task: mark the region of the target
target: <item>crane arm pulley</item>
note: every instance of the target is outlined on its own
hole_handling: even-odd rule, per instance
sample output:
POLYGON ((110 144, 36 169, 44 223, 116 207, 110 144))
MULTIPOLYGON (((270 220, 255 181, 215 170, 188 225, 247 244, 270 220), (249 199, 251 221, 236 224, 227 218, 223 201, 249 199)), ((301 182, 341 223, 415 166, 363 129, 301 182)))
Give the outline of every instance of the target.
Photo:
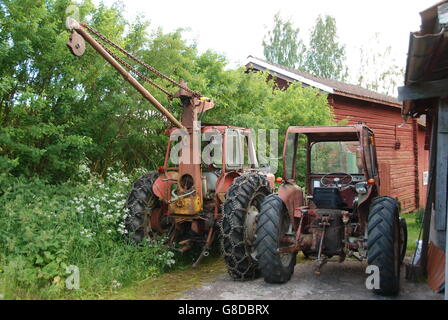
POLYGON ((155 98, 151 94, 145 87, 132 76, 131 72, 161 91, 168 95, 170 99, 174 97, 186 97, 195 101, 201 105, 207 106, 203 111, 212 107, 214 103, 204 99, 199 92, 189 89, 184 82, 177 82, 170 78, 151 66, 145 63, 116 44, 97 31, 85 24, 78 22, 70 17, 67 24, 72 31, 69 42, 67 44, 73 54, 80 57, 85 51, 85 40, 108 62, 146 99, 152 104, 176 127, 184 129, 186 127, 179 121, 155 98), (136 69, 117 55, 110 49, 106 47, 106 43, 153 73, 180 88, 178 92, 173 95, 164 88, 159 85, 136 69), (90 33, 94 34, 97 38, 104 42, 104 44, 97 41, 90 33))

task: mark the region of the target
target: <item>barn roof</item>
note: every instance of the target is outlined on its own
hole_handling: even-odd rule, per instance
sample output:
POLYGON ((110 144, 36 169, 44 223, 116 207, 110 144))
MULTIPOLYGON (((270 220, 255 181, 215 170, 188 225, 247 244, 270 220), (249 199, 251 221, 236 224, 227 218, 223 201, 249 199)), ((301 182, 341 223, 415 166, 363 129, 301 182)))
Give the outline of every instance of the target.
POLYGON ((290 68, 249 55, 245 64, 246 68, 266 71, 275 76, 290 82, 298 81, 305 85, 314 87, 330 94, 340 95, 362 100, 374 102, 400 108, 401 104, 397 98, 385 95, 363 88, 359 86, 345 83, 339 81, 321 78, 298 70, 290 68))

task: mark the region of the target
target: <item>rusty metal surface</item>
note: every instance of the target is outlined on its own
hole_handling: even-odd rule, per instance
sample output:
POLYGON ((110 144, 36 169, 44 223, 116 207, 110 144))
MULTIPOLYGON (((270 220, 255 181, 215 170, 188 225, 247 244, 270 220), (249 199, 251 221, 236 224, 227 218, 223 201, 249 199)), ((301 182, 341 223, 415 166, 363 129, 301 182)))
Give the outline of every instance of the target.
POLYGON ((351 126, 292 126, 288 128, 287 133, 300 133, 304 134, 321 133, 346 133, 350 135, 351 137, 351 133, 361 132, 363 127, 362 125, 355 125, 351 126))
POLYGON ((74 56, 81 56, 84 54, 85 50, 85 43, 84 38, 75 31, 73 31, 69 38, 69 42, 68 40, 67 45, 74 56))
POLYGON ((278 195, 285 205, 292 221, 294 220, 295 209, 300 207, 304 205, 304 198, 302 189, 294 183, 285 182, 279 187, 278 191, 278 195))
POLYGON ((150 220, 151 229, 162 234, 164 231, 161 225, 162 211, 162 209, 161 208, 155 208, 151 211, 150 220))
POLYGON ((434 243, 430 241, 429 243, 427 271, 428 275, 428 284, 434 291, 438 292, 445 281, 445 255, 444 251, 435 246, 434 243))
POLYGON ((229 172, 220 176, 218 179, 216 187, 216 193, 218 197, 221 202, 224 202, 224 199, 226 192, 235 179, 240 176, 240 173, 236 172, 229 172))
POLYGON ((179 172, 172 171, 168 171, 163 174, 162 174, 157 178, 152 187, 154 193, 159 199, 163 199, 167 201, 171 199, 171 188, 173 183, 177 183, 179 174, 177 173, 179 172))

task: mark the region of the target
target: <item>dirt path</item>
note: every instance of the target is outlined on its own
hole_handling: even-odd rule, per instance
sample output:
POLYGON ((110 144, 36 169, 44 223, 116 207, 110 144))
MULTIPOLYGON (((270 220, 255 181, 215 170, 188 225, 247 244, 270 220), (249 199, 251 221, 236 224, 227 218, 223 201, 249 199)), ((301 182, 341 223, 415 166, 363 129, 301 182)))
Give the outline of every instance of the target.
POLYGON ((212 281, 195 288, 187 290, 181 294, 180 299, 190 299, 194 300, 207 299, 225 299, 248 300, 266 299, 281 300, 304 300, 369 300, 374 299, 378 300, 387 299, 412 300, 416 299, 420 300, 443 299, 442 295, 433 293, 425 283, 413 283, 406 281, 402 272, 401 290, 400 295, 394 298, 387 298, 378 296, 366 289, 365 284, 366 276, 365 272, 366 264, 355 261, 347 261, 341 264, 337 263, 330 263, 323 267, 320 277, 314 274, 313 263, 308 262, 296 265, 294 275, 288 283, 281 285, 266 284, 262 279, 246 282, 235 282, 226 274, 221 274, 212 281))
POLYGON ((165 300, 180 298, 184 291, 215 281, 216 278, 226 273, 225 265, 220 257, 209 257, 195 269, 189 266, 181 269, 147 279, 139 282, 131 287, 120 290, 119 292, 107 298, 108 299, 165 300))
POLYGON ((323 267, 321 275, 317 276, 313 272, 313 263, 301 261, 296 265, 294 275, 288 283, 281 285, 266 284, 262 279, 244 282, 234 282, 227 273, 222 258, 213 258, 200 265, 196 270, 190 267, 183 270, 178 270, 142 281, 134 286, 123 290, 109 299, 137 299, 141 300, 166 299, 205 300, 207 299, 224 300, 230 299, 245 300, 271 299, 276 300, 334 300, 338 299, 343 300, 377 300, 388 299, 411 300, 443 300, 443 295, 433 293, 425 283, 412 283, 404 280, 404 268, 402 272, 401 291, 399 296, 392 298, 387 298, 375 295, 364 287, 366 276, 365 272, 366 264, 355 261, 347 261, 341 264, 337 263, 330 263, 323 267))

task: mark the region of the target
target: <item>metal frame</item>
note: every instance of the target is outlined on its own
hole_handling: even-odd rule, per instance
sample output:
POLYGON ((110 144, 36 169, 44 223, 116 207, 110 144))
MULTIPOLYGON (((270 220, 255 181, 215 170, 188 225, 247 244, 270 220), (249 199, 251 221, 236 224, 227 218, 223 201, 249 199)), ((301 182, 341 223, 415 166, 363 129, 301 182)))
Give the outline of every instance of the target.
POLYGON ((446 287, 448 268, 448 256, 447 252, 448 244, 448 238, 446 234, 448 222, 448 205, 447 201, 448 189, 448 99, 439 99, 438 112, 437 143, 436 177, 435 198, 435 208, 436 212, 435 219, 435 227, 437 231, 437 235, 440 243, 445 243, 445 300, 448 300, 448 291, 446 287), (445 241, 443 241, 443 237, 445 237, 445 241))

